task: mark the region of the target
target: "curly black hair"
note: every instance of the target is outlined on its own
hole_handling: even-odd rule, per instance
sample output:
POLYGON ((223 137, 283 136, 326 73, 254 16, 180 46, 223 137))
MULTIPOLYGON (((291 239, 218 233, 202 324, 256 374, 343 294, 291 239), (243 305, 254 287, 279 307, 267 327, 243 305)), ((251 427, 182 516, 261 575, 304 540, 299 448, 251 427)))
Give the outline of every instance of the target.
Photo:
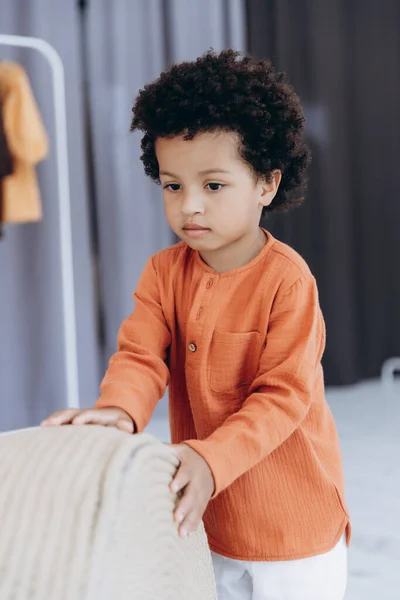
POLYGON ((233 50, 225 50, 219 53, 210 50, 195 61, 176 64, 161 74, 157 80, 141 89, 132 108, 131 131, 142 130, 144 134, 141 144, 145 173, 159 184, 159 168, 155 150, 156 138, 184 135, 185 139, 193 139, 197 133, 217 131, 237 132, 240 140, 239 151, 242 158, 252 169, 255 176, 270 178, 273 171, 279 169, 282 173, 282 181, 273 202, 263 211, 286 210, 302 203, 306 186, 306 169, 310 159, 309 151, 304 141, 304 118, 299 98, 287 81, 285 73, 276 72, 269 60, 256 58, 233 50))

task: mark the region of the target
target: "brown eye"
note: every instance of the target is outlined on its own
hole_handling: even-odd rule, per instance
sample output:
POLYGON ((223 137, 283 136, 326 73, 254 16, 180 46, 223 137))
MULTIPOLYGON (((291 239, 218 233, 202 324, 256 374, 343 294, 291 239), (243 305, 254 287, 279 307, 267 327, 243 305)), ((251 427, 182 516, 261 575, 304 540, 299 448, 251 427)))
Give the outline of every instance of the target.
POLYGON ((226 187, 222 184, 218 183, 212 183, 214 182, 207 184, 207 186, 210 190, 211 191, 218 191, 224 187, 226 187))
POLYGON ((176 192, 180 190, 181 186, 178 184, 168 184, 164 186, 164 189, 168 189, 172 192, 176 192))

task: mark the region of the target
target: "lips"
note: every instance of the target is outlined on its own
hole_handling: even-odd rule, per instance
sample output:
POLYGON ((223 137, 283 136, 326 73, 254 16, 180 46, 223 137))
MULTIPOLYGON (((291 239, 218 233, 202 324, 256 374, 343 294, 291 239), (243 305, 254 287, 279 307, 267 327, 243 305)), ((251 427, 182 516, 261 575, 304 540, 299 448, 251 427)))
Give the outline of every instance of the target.
POLYGON ((208 236, 211 230, 210 229, 197 224, 190 223, 183 226, 184 237, 192 239, 200 239, 204 237, 208 236))
POLYGON ((199 225, 193 224, 188 224, 184 226, 183 229, 189 231, 206 231, 210 229, 199 225))

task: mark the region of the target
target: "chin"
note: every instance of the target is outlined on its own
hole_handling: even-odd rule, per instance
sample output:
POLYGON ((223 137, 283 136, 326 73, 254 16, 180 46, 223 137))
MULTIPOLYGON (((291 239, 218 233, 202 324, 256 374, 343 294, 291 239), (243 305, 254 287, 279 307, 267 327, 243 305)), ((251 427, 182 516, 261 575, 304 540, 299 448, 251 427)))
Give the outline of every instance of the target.
POLYGON ((209 245, 204 242, 206 241, 202 240, 198 239, 199 240, 193 239, 188 239, 182 235, 181 239, 191 248, 198 251, 209 249, 209 245))
POLYGON ((208 239, 202 239, 190 238, 182 233, 179 238, 183 240, 188 246, 194 250, 198 251, 213 250, 215 243, 214 244, 208 239))

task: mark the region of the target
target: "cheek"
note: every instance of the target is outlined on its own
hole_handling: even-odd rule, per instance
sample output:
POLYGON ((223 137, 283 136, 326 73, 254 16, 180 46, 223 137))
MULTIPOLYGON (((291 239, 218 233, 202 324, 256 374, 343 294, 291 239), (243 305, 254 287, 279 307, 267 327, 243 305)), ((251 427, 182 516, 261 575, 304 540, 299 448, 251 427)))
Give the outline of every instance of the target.
POLYGON ((218 209, 224 212, 227 218, 246 221, 253 216, 257 208, 257 204, 251 194, 249 194, 248 190, 239 190, 232 194, 226 196, 223 202, 218 206, 218 209))
POLYGON ((178 200, 174 201, 174 200, 170 198, 166 199, 164 197, 164 208, 167 220, 170 224, 177 221, 181 216, 180 208, 180 204, 178 200))

